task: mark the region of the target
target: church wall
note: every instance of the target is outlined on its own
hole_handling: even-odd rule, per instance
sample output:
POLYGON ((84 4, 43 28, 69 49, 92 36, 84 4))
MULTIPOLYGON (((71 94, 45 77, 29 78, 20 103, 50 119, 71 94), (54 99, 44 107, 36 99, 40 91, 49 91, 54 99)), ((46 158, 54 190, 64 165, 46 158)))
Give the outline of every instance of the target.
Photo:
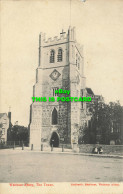
POLYGON ((41 53, 40 57, 41 65, 39 65, 43 68, 50 68, 48 67, 53 68, 55 66, 60 67, 58 66, 63 66, 67 64, 68 64, 68 39, 66 35, 61 35, 60 38, 61 39, 55 38, 53 40, 49 38, 48 41, 42 41, 41 49, 41 53), (57 62, 57 59, 58 49, 61 48, 63 52, 63 60, 61 62, 57 62), (53 50, 55 51, 55 61, 54 63, 50 63, 50 51, 53 50))
MULTIPOLYGON (((45 143, 50 144, 50 139, 53 131, 57 132, 61 143, 71 143, 78 142, 78 130, 81 123, 82 116, 81 115, 81 102, 57 102, 57 97, 54 96, 56 101, 54 102, 49 102, 49 97, 53 97, 53 88, 56 88, 70 90, 70 95, 65 96, 78 97, 82 96, 81 95, 81 89, 85 87, 85 81, 84 83, 85 78, 83 78, 83 65, 82 50, 76 42, 75 39, 75 33, 74 29, 69 28, 69 33, 60 35, 60 40, 57 36, 53 40, 50 38, 46 41, 43 34, 40 35, 42 36, 39 50, 39 54, 40 62, 38 67, 36 71, 36 83, 33 90, 33 95, 36 97, 46 97, 48 101, 44 102, 36 102, 32 104, 32 109, 31 113, 32 117, 30 127, 30 142, 36 142, 36 138, 37 136, 37 141, 41 143, 41 142, 45 143), (57 110, 58 116, 58 122, 56 125, 52 125, 52 112, 54 108, 57 110), (57 54, 60 47, 63 51, 63 59, 61 62, 57 62, 57 54), (50 64, 50 52, 52 48, 55 52, 55 62, 50 64), (59 72, 59 76, 56 80, 52 78, 52 74, 54 70, 59 72), (80 59, 79 63, 80 69, 76 64, 76 53, 80 59)), ((59 96, 63 96, 65 95, 59 95, 59 96)))
POLYGON ((59 134, 62 139, 63 137, 66 144, 68 133, 68 113, 67 115, 68 111, 68 103, 66 102, 63 102, 59 103, 59 115, 58 119, 59 125, 60 126, 59 129, 59 134))
POLYGON ((60 102, 59 104, 58 102, 56 106, 56 103, 52 103, 48 105, 42 106, 42 129, 41 134, 42 142, 47 142, 49 145, 50 141, 51 134, 53 131, 57 131, 60 137, 61 138, 66 140, 68 131, 67 125, 68 127, 67 118, 68 120, 67 116, 67 112, 68 110, 66 105, 65 102, 60 102), (56 110, 57 108, 58 114, 58 124, 54 126, 53 124, 52 126, 52 112, 55 106, 56 110))
MULTIPOLYGON (((44 96, 47 98, 47 102, 40 103, 43 104, 42 109, 42 127, 41 134, 42 142, 47 142, 48 144, 50 143, 51 131, 53 130, 52 121, 52 113, 54 106, 58 111, 58 120, 57 131, 60 137, 61 138, 65 140, 67 139, 68 129, 68 123, 67 110, 68 112, 67 104, 64 102, 57 102, 57 96, 55 102, 49 102, 48 98, 51 97, 53 97, 53 89, 51 88, 56 87, 65 89, 69 89, 68 80, 68 73, 69 69, 67 65, 66 67, 62 67, 57 69, 61 75, 59 77, 57 80, 57 81, 52 80, 49 75, 51 74, 54 69, 43 70, 47 72, 42 74, 43 75, 42 84, 37 84, 37 90, 38 92, 41 91, 41 87, 42 87, 42 96, 46 95, 44 96), (47 79, 47 83, 46 81, 47 79), (40 88, 38 88, 39 86, 40 88), (44 76, 45 75, 47 76, 44 76)), ((62 140, 61 142, 63 142, 62 140)), ((39 70, 40 72, 40 69, 39 70)))
POLYGON ((32 111, 31 115, 32 119, 31 117, 30 130, 30 145, 32 144, 36 146, 34 147, 40 147, 41 134, 42 118, 42 109, 41 104, 37 103, 33 103, 32 106, 32 111))

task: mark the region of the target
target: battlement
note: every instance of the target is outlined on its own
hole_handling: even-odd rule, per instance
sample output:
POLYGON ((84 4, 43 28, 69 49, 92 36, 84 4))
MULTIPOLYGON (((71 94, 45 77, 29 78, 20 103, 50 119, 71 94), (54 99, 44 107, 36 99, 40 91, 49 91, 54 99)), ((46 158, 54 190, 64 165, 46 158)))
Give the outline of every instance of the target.
POLYGON ((71 41, 69 40, 75 41, 75 27, 71 28, 72 27, 69 27, 68 32, 64 32, 64 30, 62 30, 61 34, 60 32, 60 37, 58 36, 52 37, 54 38, 50 37, 46 39, 46 34, 44 33, 40 33, 39 38, 39 42, 41 43, 38 43, 42 46, 47 46, 53 44, 58 44, 62 42, 62 43, 64 42, 71 41))
POLYGON ((61 41, 65 40, 66 41, 68 37, 68 34, 60 34, 60 37, 56 36, 54 38, 50 37, 46 40, 47 39, 44 39, 44 43, 53 43, 54 41, 58 41, 63 40, 61 41))

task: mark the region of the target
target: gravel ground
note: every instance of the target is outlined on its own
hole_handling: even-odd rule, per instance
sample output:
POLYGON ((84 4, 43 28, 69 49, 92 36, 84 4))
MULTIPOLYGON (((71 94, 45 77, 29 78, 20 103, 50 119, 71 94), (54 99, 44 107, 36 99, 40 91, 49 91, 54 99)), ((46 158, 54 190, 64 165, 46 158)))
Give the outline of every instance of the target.
POLYGON ((118 182, 123 181, 123 160, 116 158, 107 158, 88 156, 68 154, 52 153, 54 154, 37 152, 32 151, 12 150, 0 150, 0 182, 12 183, 13 182, 70 182, 118 182))

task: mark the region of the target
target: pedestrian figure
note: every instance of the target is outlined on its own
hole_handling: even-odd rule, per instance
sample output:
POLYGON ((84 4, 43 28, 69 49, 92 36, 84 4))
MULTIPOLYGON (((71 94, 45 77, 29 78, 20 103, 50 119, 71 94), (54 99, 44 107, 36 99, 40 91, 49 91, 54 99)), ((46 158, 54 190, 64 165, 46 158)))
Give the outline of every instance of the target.
POLYGON ((51 142, 51 146, 54 146, 54 139, 52 139, 51 142))
POLYGON ((93 147, 93 152, 94 154, 98 154, 98 150, 96 146, 94 149, 93 147))
POLYGON ((103 153, 103 150, 101 146, 98 150, 100 155, 101 154, 103 153))

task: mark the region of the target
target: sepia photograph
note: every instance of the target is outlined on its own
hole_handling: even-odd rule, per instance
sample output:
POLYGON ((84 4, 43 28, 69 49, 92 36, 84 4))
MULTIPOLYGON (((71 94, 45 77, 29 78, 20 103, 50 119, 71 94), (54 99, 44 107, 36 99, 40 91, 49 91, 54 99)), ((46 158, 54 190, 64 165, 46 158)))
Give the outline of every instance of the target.
POLYGON ((55 194, 91 193, 123 194, 123 87, 123 0, 11 0, 1 0, 0 5, 0 110, 0 193, 44 193, 55 194))

